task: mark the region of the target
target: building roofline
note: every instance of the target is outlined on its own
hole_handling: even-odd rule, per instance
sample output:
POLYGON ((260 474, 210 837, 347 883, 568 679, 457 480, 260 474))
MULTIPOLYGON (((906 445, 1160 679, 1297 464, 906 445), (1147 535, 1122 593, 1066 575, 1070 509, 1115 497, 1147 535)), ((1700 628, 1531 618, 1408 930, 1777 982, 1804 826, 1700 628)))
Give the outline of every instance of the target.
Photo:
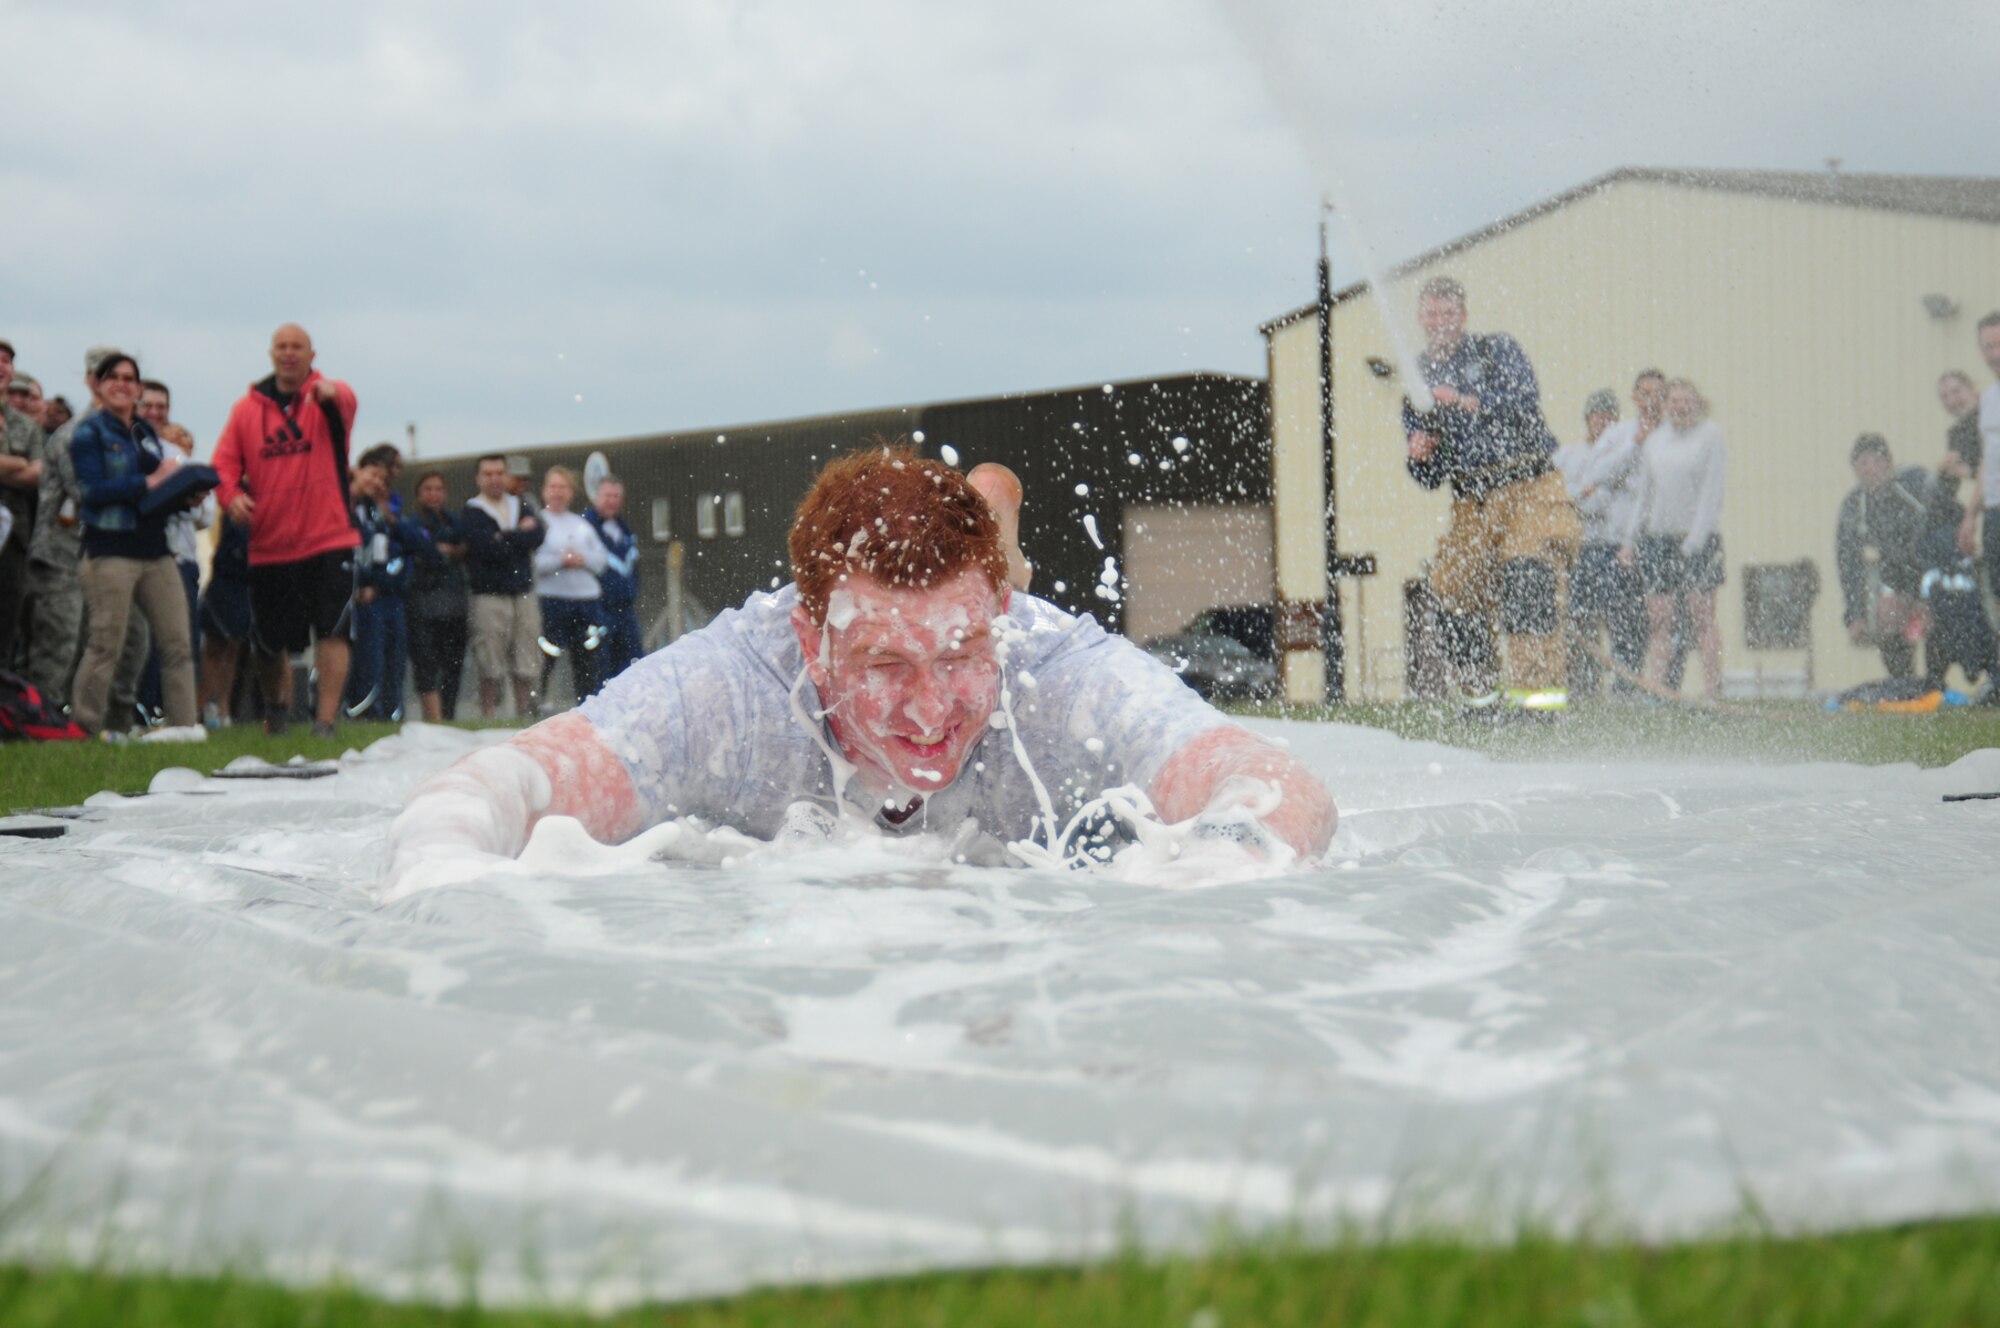
MULTIPOLYGON (((507 452, 567 450, 577 448, 610 449, 629 444, 680 440, 692 441, 711 434, 757 436, 767 430, 832 425, 859 417, 917 416, 927 411, 976 405, 994 401, 1008 401, 1098 391, 1108 384, 1102 379, 1082 384, 853 409, 723 425, 687 427, 606 438, 562 441, 542 441, 498 449, 507 452)), ((1177 373, 1107 381, 1116 390, 1199 380, 1262 383, 1263 377, 1215 370, 1190 370, 1177 373)), ((475 455, 471 450, 424 456, 423 460, 450 460, 475 455)))
MULTIPOLYGON (((2000 177, 1804 172, 1731 169, 1620 167, 1423 252, 1392 267, 1384 276, 1397 277, 1463 251, 1510 229, 1627 182, 1653 183, 1879 211, 2000 224, 2000 177)), ((1317 302, 1300 307, 1258 326, 1264 336, 1318 313, 1317 302)), ((1368 291, 1365 279, 1342 288, 1332 295, 1336 306, 1368 291)))

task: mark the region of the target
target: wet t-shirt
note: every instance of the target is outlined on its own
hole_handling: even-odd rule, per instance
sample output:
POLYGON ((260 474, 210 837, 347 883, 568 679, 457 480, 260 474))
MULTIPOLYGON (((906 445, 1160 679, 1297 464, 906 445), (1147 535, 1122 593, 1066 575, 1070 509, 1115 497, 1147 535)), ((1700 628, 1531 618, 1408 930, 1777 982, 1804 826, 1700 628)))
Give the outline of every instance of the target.
MULTIPOLYGON (((831 807, 836 776, 828 753, 834 750, 791 623, 795 587, 758 594, 701 629, 634 664, 580 708, 630 772, 647 824, 692 814, 766 840, 779 832, 788 805, 807 799, 831 807)), ((956 833, 968 817, 1002 840, 1029 837, 1040 803, 1015 741, 1046 788, 1059 820, 1108 788, 1131 784, 1148 789, 1170 755, 1202 732, 1230 723, 1164 665, 1087 617, 1073 617, 1045 601, 1016 591, 997 634, 1005 638, 1003 676, 1015 728, 988 727, 951 786, 924 794, 923 805, 898 829, 956 833)), ((877 800, 851 779, 845 789, 848 805, 866 817, 880 811, 877 800)))

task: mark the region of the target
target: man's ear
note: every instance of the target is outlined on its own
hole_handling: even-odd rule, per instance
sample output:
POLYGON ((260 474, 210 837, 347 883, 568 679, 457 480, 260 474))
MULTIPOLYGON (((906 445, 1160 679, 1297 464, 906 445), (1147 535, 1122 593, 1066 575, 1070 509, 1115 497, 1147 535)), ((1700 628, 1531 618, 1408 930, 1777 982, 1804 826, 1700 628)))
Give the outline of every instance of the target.
POLYGON ((795 604, 790 616, 790 620, 801 649, 808 673, 815 685, 822 688, 826 685, 826 672, 821 656, 821 649, 825 638, 823 627, 815 622, 802 604, 795 604))

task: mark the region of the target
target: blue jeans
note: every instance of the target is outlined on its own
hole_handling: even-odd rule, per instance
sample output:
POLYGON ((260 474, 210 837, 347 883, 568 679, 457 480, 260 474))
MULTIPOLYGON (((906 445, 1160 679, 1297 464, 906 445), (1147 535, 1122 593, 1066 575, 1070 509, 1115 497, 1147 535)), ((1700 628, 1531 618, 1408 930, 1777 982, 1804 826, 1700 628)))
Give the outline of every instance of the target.
POLYGON ((546 596, 539 599, 543 640, 560 650, 560 655, 545 657, 540 690, 546 699, 557 658, 567 658, 570 662, 577 702, 581 701, 594 693, 601 681, 602 621, 601 607, 597 599, 566 599, 546 596))
POLYGON ((402 717, 407 645, 405 608, 402 596, 377 593, 369 604, 356 604, 353 620, 352 651, 344 702, 351 713, 366 704, 357 717, 394 722, 402 717))
POLYGON ((635 605, 629 604, 603 608, 602 615, 605 635, 600 648, 597 673, 599 686, 615 677, 644 654, 643 637, 635 605))

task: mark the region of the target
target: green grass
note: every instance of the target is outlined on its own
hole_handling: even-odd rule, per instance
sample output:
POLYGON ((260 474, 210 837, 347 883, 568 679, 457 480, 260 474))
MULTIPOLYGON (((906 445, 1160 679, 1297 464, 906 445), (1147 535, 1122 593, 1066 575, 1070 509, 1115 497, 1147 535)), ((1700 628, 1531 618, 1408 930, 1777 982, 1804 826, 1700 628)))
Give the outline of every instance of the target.
POLYGON ((1502 1247, 1424 1239, 1383 1246, 1352 1242, 1316 1251, 1277 1243, 1193 1259, 1124 1259, 1082 1268, 983 1271, 753 1293, 725 1300, 635 1309, 600 1319, 565 1309, 488 1310, 471 1303, 442 1307, 387 1303, 340 1283, 296 1292, 246 1278, 193 1279, 66 1269, 0 1268, 0 1325, 183 1325, 219 1328, 306 1324, 335 1328, 415 1328, 419 1325, 674 1325, 678 1328, 771 1328, 824 1325, 997 1328, 1002 1325, 1159 1325, 1163 1328, 1306 1325, 1465 1328, 1622 1328, 1725 1325, 1950 1326, 2000 1323, 2000 1219, 1980 1219, 1801 1239, 1754 1237, 1661 1247, 1526 1238, 1502 1247))
POLYGON ((334 739, 312 739, 310 722, 295 722, 284 737, 267 737, 255 723, 212 732, 202 744, 15 743, 0 747, 0 813, 73 805, 102 790, 128 794, 145 791, 156 772, 173 766, 212 771, 243 755, 252 755, 280 765, 296 754, 308 760, 335 759, 351 748, 360 749, 399 730, 399 725, 343 720, 334 739))
POLYGON ((1236 706, 1238 713, 1298 719, 1326 719, 1387 729, 1405 737, 1473 749, 1507 760, 1633 759, 1804 763, 1828 760, 1866 764, 1912 763, 1924 767, 1944 766, 1977 749, 2000 746, 2000 708, 1968 707, 1914 715, 1871 712, 1827 713, 1805 702, 1736 705, 1724 714, 1677 706, 1580 705, 1548 724, 1528 722, 1493 726, 1465 722, 1456 708, 1419 704, 1330 707, 1236 706))

